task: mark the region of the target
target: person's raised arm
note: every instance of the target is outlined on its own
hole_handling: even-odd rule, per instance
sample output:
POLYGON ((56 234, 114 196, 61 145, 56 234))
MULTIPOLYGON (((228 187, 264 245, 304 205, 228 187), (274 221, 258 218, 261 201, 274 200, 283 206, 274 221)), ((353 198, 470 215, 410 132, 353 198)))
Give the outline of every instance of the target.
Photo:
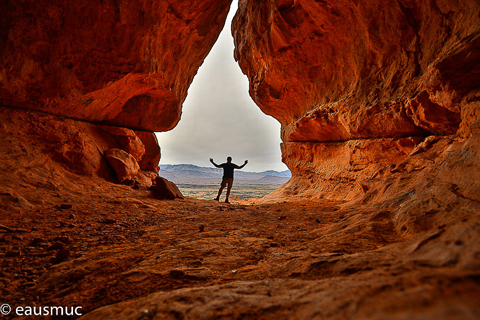
POLYGON ((244 164, 240 166, 237 166, 236 170, 237 169, 242 169, 248 162, 248 160, 245 160, 244 164))
POLYGON ((215 167, 220 168, 221 168, 221 166, 216 164, 213 160, 213 158, 210 158, 210 161, 215 167))

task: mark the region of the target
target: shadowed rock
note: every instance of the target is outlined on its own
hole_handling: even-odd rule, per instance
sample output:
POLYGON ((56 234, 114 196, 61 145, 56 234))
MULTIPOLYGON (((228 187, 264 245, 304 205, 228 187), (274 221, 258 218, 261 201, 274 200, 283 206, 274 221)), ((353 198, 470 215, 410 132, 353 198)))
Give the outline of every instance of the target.
POLYGON ((110 149, 105 152, 105 155, 110 164, 116 172, 118 180, 121 183, 125 181, 131 180, 136 177, 139 171, 139 166, 137 162, 134 157, 130 154, 120 149, 110 149))
POLYGON ((155 183, 151 188, 152 191, 154 196, 159 199, 167 199, 171 200, 176 199, 184 199, 183 195, 175 184, 161 177, 157 177, 155 180, 155 183))

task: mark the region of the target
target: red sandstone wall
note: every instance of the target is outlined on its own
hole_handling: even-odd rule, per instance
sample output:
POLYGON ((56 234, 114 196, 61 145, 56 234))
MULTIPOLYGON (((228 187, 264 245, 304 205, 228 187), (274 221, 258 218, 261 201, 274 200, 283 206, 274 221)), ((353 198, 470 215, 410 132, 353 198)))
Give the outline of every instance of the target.
POLYGON ((480 40, 478 36, 480 29, 479 6, 476 1, 324 1, 305 0, 263 1, 243 0, 235 19, 233 32, 236 42, 235 57, 250 80, 250 90, 252 97, 265 112, 277 118, 283 125, 284 141, 326 141, 389 136, 393 137, 424 134, 454 134, 460 122, 460 102, 468 92, 479 87, 478 66, 480 40))
POLYGON ((8 303, 53 299, 54 305, 84 305, 88 319, 185 317, 234 318, 241 314, 269 318, 316 318, 439 319, 478 318, 479 241, 480 176, 479 3, 475 1, 242 0, 233 29, 237 44, 236 56, 251 82, 251 94, 263 110, 282 121, 283 157, 295 177, 274 196, 302 197, 303 202, 268 206, 236 206, 228 209, 198 202, 158 205, 142 193, 132 194, 128 188, 80 177, 101 173, 113 181, 114 174, 102 154, 110 149, 123 149, 145 169, 154 170, 160 153, 153 133, 74 120, 50 113, 132 127, 167 129, 178 120, 179 105, 200 60, 191 56, 210 50, 202 40, 223 16, 222 6, 209 2, 139 1, 61 2, 7 0, 0 3, 0 103, 14 108, 0 108, 0 205, 2 221, 2 291, 8 303), (308 197, 353 200, 347 203, 307 202, 308 197), (69 244, 52 256, 59 237, 70 239, 69 244), (40 113, 15 108, 46 111, 40 113))
POLYGON ((216 40, 224 24, 232 0, 204 0, 200 1, 174 0, 150 1, 136 0, 78 1, 64 0, 60 1, 28 0, 24 1, 2 1, 0 23, 0 105, 37 110, 78 119, 101 122, 134 129, 153 131, 165 131, 174 127, 180 118, 181 107, 192 79, 216 40))
POLYGON ((447 139, 461 139, 470 136, 469 126, 479 119, 477 102, 480 88, 480 8, 478 1, 405 1, 387 1, 241 0, 232 28, 236 44, 235 57, 250 81, 250 95, 263 111, 279 120, 282 124, 283 160, 293 172, 294 178, 284 189, 284 193, 345 199, 367 190, 362 184, 383 167, 409 161, 409 156, 425 136, 451 136, 447 139))
MULTIPOLYGON (((182 105, 194 76, 223 28, 232 0, 204 0, 200 1, 174 0, 141 0, 71 1, 26 0, 26 1, 0 1, 0 106, 0 121, 3 137, 19 138, 18 144, 24 143, 23 132, 35 132, 31 137, 33 151, 42 153, 71 172, 88 176, 95 175, 111 179, 112 173, 104 157, 104 152, 111 148, 120 148, 133 156, 143 170, 157 172, 160 158, 160 149, 153 132, 171 130, 180 119, 182 105), (19 111, 18 109, 44 112, 40 114, 19 111)), ((154 177, 147 173, 146 184, 154 177)), ((139 173, 138 180, 142 180, 145 173, 139 173)))

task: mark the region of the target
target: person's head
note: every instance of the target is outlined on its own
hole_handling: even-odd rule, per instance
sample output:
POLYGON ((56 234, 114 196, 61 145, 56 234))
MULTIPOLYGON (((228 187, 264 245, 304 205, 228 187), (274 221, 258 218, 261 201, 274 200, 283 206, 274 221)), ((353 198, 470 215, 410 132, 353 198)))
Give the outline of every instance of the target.
POLYGON ((227 163, 231 163, 232 159, 233 158, 229 156, 228 158, 227 156, 227 163))

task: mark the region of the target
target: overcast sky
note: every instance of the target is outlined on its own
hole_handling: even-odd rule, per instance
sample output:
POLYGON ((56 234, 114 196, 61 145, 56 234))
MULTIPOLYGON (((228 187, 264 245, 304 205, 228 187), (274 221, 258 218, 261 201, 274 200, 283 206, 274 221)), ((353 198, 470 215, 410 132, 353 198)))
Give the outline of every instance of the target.
POLYGON ((225 162, 227 156, 231 156, 235 164, 240 165, 248 158, 249 162, 244 170, 257 172, 269 170, 283 171, 289 169, 281 162, 280 141, 280 123, 272 117, 265 115, 251 99, 248 92, 248 79, 241 71, 233 56, 234 47, 231 32, 231 21, 237 8, 235 0, 226 21, 226 25, 219 38, 196 75, 190 88, 182 110, 182 117, 178 125, 172 130, 168 132, 157 133, 162 156, 159 164, 192 164, 202 166, 211 166, 208 158, 213 158, 217 164, 225 162))

